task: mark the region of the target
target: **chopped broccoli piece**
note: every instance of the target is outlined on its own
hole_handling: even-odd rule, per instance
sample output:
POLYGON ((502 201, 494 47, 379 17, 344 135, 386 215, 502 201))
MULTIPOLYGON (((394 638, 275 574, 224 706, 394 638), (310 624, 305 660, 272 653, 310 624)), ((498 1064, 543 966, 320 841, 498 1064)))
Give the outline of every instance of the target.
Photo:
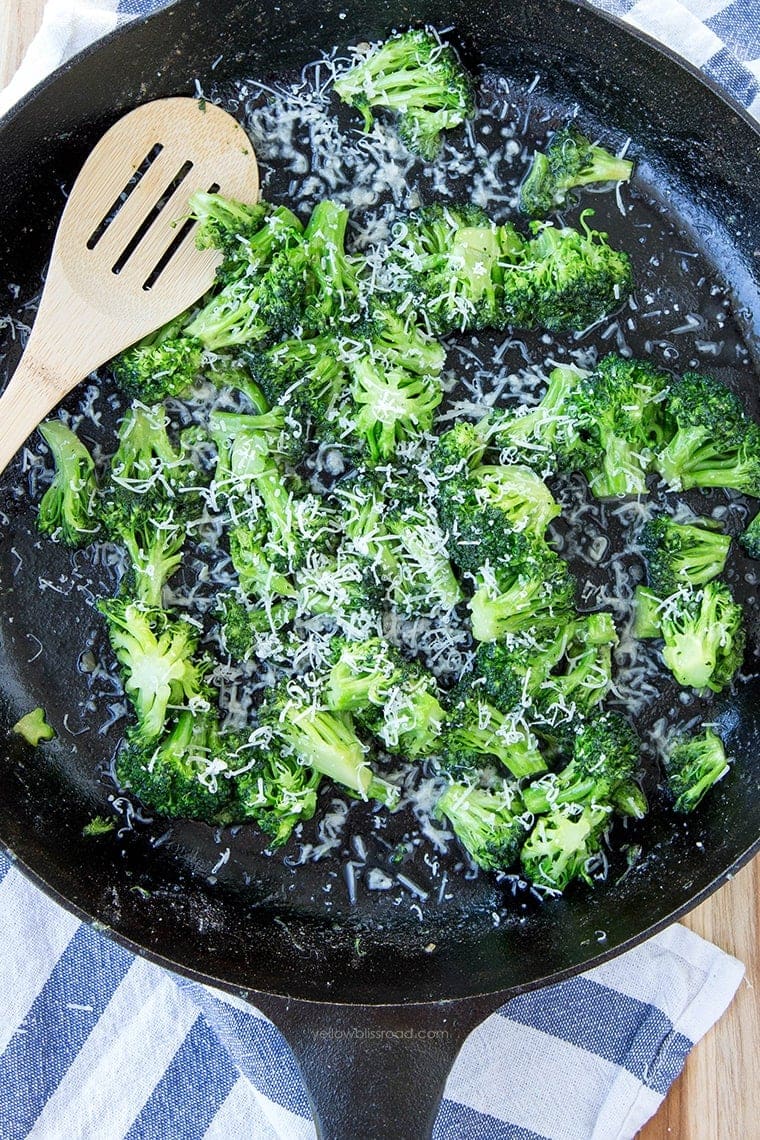
POLYGON ((82 829, 82 835, 86 838, 93 838, 112 833, 115 829, 116 825, 116 821, 113 817, 107 818, 100 816, 94 816, 82 829))
POLYGON ((134 501, 129 497, 114 495, 106 502, 102 513, 104 529, 110 539, 125 546, 130 557, 130 571, 125 578, 122 589, 124 594, 150 608, 160 608, 162 599, 163 587, 181 565, 186 532, 170 500, 155 503, 134 501))
POLYGON ((631 161, 615 157, 604 148, 590 142, 574 123, 555 132, 545 152, 536 152, 529 170, 520 188, 520 210, 529 217, 540 218, 565 205, 570 190, 593 183, 629 181, 633 168, 631 161))
POLYGON ((311 703, 309 694, 289 689, 287 682, 281 682, 269 695, 260 712, 261 722, 271 727, 276 738, 293 749, 301 763, 327 776, 364 799, 376 799, 391 807, 398 799, 399 789, 376 775, 369 764, 364 746, 355 731, 350 714, 328 712, 311 703))
POLYGON ((546 771, 546 764, 540 752, 535 738, 520 718, 500 711, 487 701, 482 685, 468 678, 457 687, 449 701, 449 716, 441 743, 441 761, 444 768, 456 775, 460 775, 478 766, 483 757, 495 757, 518 779, 546 771))
POLYGON ((313 817, 317 806, 317 791, 322 778, 321 773, 307 767, 294 757, 286 754, 269 751, 261 755, 252 767, 233 780, 234 816, 236 820, 252 819, 270 840, 269 846, 274 849, 284 845, 298 824, 313 817))
POLYGON ((440 482, 438 503, 441 520, 446 530, 451 557, 461 569, 476 571, 487 562, 496 565, 506 559, 526 556, 531 545, 542 539, 550 521, 561 512, 546 484, 529 467, 519 464, 501 466, 480 465, 474 468, 466 475, 456 475, 440 482))
POLYGON ((435 815, 448 819, 458 839, 476 864, 486 870, 505 871, 518 860, 521 846, 527 835, 519 793, 515 786, 503 780, 500 786, 486 789, 462 783, 452 783, 446 788, 436 804, 435 815))
POLYGON ((513 269, 505 271, 502 324, 526 328, 544 328, 554 332, 580 331, 621 307, 633 287, 630 260, 625 252, 613 249, 607 242, 607 235, 591 229, 585 219, 590 210, 581 215, 581 230, 541 225, 525 249, 522 259, 513 269))
POLYGON ((753 559, 760 559, 760 512, 751 521, 739 537, 739 541, 746 555, 753 559))
POLYGON ((398 444, 416 435, 431 430, 434 412, 442 400, 443 393, 439 377, 431 373, 422 375, 403 367, 390 367, 366 355, 349 361, 349 369, 352 378, 351 395, 357 407, 351 418, 353 428, 363 441, 370 461, 376 463, 387 459, 395 453, 398 444))
POLYGON ((631 781, 637 773, 641 743, 631 724, 619 713, 607 711, 582 724, 575 735, 571 761, 558 773, 552 773, 522 789, 525 809, 533 814, 542 814, 561 804, 592 804, 611 805, 614 792, 618 787, 631 781))
POLYGON ((183 457, 170 441, 167 431, 167 420, 163 406, 148 407, 135 402, 127 411, 119 427, 117 450, 111 459, 111 478, 121 486, 138 494, 147 493, 158 481, 171 493, 172 477, 176 468, 183 463, 183 457))
POLYGON ((281 629, 291 621, 295 614, 295 607, 292 603, 282 602, 252 607, 234 592, 228 592, 220 597, 216 611, 220 622, 220 629, 223 646, 234 661, 243 661, 248 659, 254 651, 257 633, 281 629))
POLYGON ((437 697, 435 679, 417 664, 405 660, 395 648, 380 638, 372 638, 362 642, 345 642, 340 649, 338 657, 330 672, 325 698, 329 707, 337 711, 353 712, 359 721, 380 738, 389 751, 405 753, 411 757, 433 754, 446 715, 437 697))
POLYGON ((442 482, 446 482, 456 475, 460 475, 479 465, 486 449, 486 436, 482 426, 459 420, 453 427, 439 436, 432 453, 431 464, 433 471, 442 482))
POLYGON ((155 404, 169 397, 179 396, 193 385, 201 369, 202 345, 186 327, 187 316, 184 314, 174 320, 129 348, 111 361, 111 370, 117 386, 127 395, 148 405, 155 404))
POLYGON ((677 737, 671 744, 665 761, 667 781, 674 798, 674 807, 677 812, 688 813, 696 808, 710 788, 729 772, 729 765, 721 738, 711 728, 704 728, 702 732, 691 735, 677 737))
POLYGON ((219 731, 215 712, 184 709, 179 712, 175 723, 158 739, 147 738, 142 723, 127 730, 125 742, 116 759, 115 773, 120 785, 131 791, 147 806, 163 816, 202 820, 207 822, 226 823, 235 818, 230 806, 231 788, 227 779, 218 779, 219 775, 227 771, 229 761, 240 741, 232 736, 232 748, 228 749, 227 739, 219 731))
POLYGON ((55 465, 55 475, 39 503, 37 524, 40 531, 62 541, 69 546, 77 546, 91 541, 99 529, 95 509, 97 489, 93 460, 89 452, 76 435, 63 421, 55 419, 39 425, 40 433, 51 451, 55 465))
POLYGON ((473 635, 477 641, 492 641, 510 633, 519 633, 525 630, 539 631, 554 628, 568 621, 574 613, 575 581, 566 563, 547 547, 535 544, 525 558, 508 563, 496 569, 492 566, 484 566, 475 576, 475 592, 469 602, 473 635))
POLYGON ((593 804, 580 807, 576 804, 558 806, 547 814, 539 817, 523 846, 520 855, 523 872, 534 885, 562 893, 573 880, 580 878, 590 884, 592 880, 591 861, 600 851, 603 837, 610 823, 610 811, 607 807, 593 804))
POLYGON ((649 520, 642 529, 641 542, 644 550, 649 586, 658 594, 664 597, 676 592, 685 585, 697 586, 705 584, 723 573, 731 541, 730 536, 721 533, 712 519, 699 519, 692 523, 677 523, 668 515, 658 515, 649 520))
POLYGON ((366 131, 372 127, 373 109, 383 108, 399 112, 399 135, 409 150, 429 160, 434 159, 440 150, 442 131, 459 125, 473 115, 475 107, 472 83, 452 48, 442 43, 432 33, 422 30, 410 30, 375 46, 334 81, 335 91, 342 100, 362 113, 366 131))
POLYGON ((48 724, 44 708, 38 707, 20 718, 12 727, 13 732, 21 736, 33 747, 37 747, 41 741, 47 741, 55 738, 56 734, 52 726, 48 724))
POLYGON ((139 739, 146 747, 156 741, 163 731, 169 708, 186 705, 195 712, 208 706, 207 693, 203 678, 208 666, 207 662, 194 659, 199 634, 197 629, 184 620, 170 620, 163 611, 147 608, 135 602, 123 599, 100 599, 96 606, 106 619, 111 646, 123 672, 125 692, 132 702, 138 718, 135 740, 139 739))
POLYGON ((654 457, 654 466, 672 489, 721 487, 760 497, 760 427, 748 417, 740 399, 718 380, 695 372, 687 372, 672 385, 664 409, 669 442, 654 457))
POLYGON ((664 640, 663 659, 680 685, 719 692, 729 685, 742 663, 746 636, 741 605, 735 602, 728 587, 723 582, 711 581, 700 588, 687 587, 664 599, 641 587, 636 590, 637 619, 635 628, 637 637, 661 636, 664 640))

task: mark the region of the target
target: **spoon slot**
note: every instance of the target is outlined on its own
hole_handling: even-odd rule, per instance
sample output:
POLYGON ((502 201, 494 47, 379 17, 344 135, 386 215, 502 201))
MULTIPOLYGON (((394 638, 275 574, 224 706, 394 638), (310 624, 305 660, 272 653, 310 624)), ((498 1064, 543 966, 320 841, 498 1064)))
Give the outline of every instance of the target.
POLYGON ((192 169, 194 164, 188 160, 182 165, 148 213, 146 214, 138 228, 112 267, 112 272, 118 275, 127 263, 178 188, 184 181, 192 169))
POLYGON ((156 143, 147 154, 130 178, 118 196, 90 236, 86 243, 86 247, 90 251, 94 249, 140 182, 149 169, 164 149, 162 143, 156 143))

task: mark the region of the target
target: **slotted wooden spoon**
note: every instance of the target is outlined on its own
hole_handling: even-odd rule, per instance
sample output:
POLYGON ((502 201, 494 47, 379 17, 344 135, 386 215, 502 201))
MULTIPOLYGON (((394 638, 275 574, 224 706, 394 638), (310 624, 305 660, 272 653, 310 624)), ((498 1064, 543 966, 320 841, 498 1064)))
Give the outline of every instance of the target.
POLYGON ((131 111, 110 128, 91 152, 72 188, 58 228, 39 309, 24 355, 0 400, 0 473, 40 421, 88 374, 121 351, 193 305, 212 284, 220 256, 216 250, 197 250, 194 238, 195 225, 188 217, 188 198, 195 190, 214 191, 249 202, 258 200, 258 166, 250 141, 236 120, 220 108, 193 98, 160 99, 131 111))

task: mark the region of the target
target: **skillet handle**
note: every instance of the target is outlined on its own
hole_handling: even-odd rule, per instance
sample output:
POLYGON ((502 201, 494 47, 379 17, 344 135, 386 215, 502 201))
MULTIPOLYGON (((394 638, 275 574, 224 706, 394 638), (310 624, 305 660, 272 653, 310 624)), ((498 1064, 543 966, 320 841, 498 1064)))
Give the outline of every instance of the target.
POLYGON ((342 1006, 252 994, 249 999, 277 1025, 292 1048, 303 1077, 314 1114, 319 1140, 429 1140, 449 1073, 468 1033, 505 1000, 497 994, 484 999, 405 1006, 342 1006))

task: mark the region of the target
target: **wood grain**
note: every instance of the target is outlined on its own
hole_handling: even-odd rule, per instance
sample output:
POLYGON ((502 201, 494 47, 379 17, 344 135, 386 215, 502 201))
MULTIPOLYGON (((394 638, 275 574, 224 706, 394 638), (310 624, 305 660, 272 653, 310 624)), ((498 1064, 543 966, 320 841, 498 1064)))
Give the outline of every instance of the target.
POLYGON ((0 88, 5 86, 15 72, 22 59, 28 45, 41 24, 45 0, 0 0, 0 88))
MULTIPOLYGON (((682 1074, 660 1110, 639 1135, 638 1140, 753 1140, 760 1137, 760 1087, 756 1075, 760 1066, 760 913, 760 858, 741 871, 735 879, 692 913, 685 921, 690 928, 745 962, 748 972, 731 1007, 718 1024, 693 1051, 682 1074)), ((45 0, 0 0, 0 85, 8 81, 40 23, 45 0)))

